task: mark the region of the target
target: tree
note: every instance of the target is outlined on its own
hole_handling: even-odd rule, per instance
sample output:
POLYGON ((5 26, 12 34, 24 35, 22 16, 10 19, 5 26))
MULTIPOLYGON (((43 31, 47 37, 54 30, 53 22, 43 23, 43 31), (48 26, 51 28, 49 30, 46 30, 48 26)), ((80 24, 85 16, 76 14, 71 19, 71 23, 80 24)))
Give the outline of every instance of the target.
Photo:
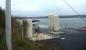
POLYGON ((6 50, 6 45, 5 42, 6 44, 5 39, 5 10, 0 7, 0 50, 6 50))
POLYGON ((1 28, 5 28, 5 10, 0 7, 0 26, 1 28))

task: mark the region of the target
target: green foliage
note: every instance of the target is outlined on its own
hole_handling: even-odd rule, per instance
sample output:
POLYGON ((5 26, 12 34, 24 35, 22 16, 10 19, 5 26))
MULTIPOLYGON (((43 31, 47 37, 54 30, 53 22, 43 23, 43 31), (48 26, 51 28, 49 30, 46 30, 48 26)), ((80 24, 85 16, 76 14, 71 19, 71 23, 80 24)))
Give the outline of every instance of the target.
POLYGON ((6 50, 6 45, 5 38, 4 35, 5 37, 4 29, 0 28, 0 50, 6 50))
POLYGON ((5 16, 5 10, 0 7, 0 16, 5 16))
POLYGON ((0 26, 1 28, 5 28, 5 12, 0 6, 0 26))
POLYGON ((5 12, 0 6, 0 50, 6 50, 6 45, 5 42, 6 44, 5 39, 5 28, 4 30, 5 26, 5 12))

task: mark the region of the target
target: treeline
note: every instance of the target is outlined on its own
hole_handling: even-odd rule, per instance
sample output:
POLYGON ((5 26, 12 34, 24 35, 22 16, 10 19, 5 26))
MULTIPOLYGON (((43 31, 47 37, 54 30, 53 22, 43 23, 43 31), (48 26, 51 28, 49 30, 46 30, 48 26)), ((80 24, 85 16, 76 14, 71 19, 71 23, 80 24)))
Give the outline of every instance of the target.
POLYGON ((0 50, 6 50, 6 45, 5 42, 6 44, 5 39, 5 13, 4 8, 3 10, 0 6, 0 50))

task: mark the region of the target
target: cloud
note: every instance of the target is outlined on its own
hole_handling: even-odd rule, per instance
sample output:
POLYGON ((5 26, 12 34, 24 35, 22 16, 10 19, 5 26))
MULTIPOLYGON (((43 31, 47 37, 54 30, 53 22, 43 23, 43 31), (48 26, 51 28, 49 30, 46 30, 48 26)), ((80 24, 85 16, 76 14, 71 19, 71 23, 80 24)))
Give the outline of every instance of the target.
MULTIPOLYGON (((23 16, 42 16, 46 15, 50 12, 53 12, 58 14, 59 15, 74 15, 77 13, 74 13, 74 11, 69 7, 68 6, 63 0, 21 0, 23 1, 19 0, 11 0, 11 3, 12 7, 11 5, 12 9, 12 14, 15 15, 20 15, 20 17, 22 13, 23 16)), ((86 0, 75 0, 77 1, 73 0, 66 0, 75 10, 78 10, 76 11, 80 13, 81 14, 86 14, 86 9, 85 11, 86 8, 85 3, 86 5, 86 0)), ((5 1, 7 0, 0 0, 0 6, 4 8, 5 8, 5 1)))

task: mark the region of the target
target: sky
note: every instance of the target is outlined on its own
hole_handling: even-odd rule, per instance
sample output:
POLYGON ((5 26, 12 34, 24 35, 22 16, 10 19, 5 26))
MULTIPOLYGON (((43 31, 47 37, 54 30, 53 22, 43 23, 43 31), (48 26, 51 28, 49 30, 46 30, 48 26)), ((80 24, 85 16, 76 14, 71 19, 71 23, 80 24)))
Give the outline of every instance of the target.
MULTIPOLYGON (((76 15, 76 13, 63 1, 65 0, 11 0, 11 11, 12 15, 17 16, 26 16, 30 17, 37 16, 46 16, 50 13, 54 13, 58 15, 76 15)), ((86 0, 66 0, 80 15, 86 15, 86 5, 85 7, 86 3, 86 0)), ((0 6, 5 9, 5 1, 7 0, 0 0, 0 6)))

